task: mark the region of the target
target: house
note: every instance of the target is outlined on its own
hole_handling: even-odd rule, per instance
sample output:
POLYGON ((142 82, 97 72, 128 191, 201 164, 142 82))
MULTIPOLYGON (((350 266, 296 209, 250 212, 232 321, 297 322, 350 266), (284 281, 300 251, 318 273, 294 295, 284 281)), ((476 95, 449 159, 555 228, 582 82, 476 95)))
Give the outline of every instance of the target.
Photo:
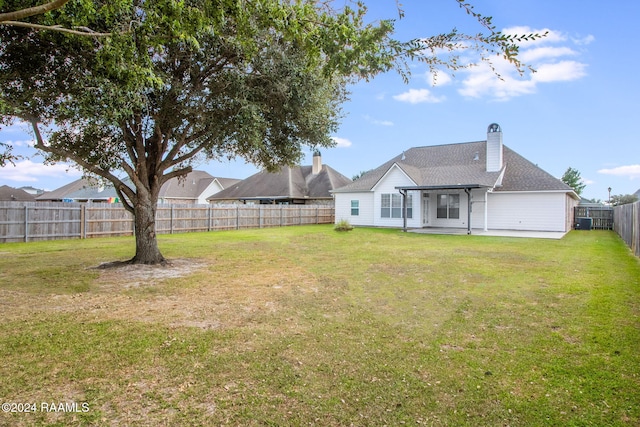
MULTIPOLYGON (((158 204, 207 204, 206 198, 211 195, 239 181, 238 179, 213 177, 207 172, 195 170, 183 177, 174 178, 165 183, 160 190, 158 204)), ((102 203, 117 202, 118 196, 112 185, 101 185, 93 180, 82 178, 58 189, 38 197, 37 201, 104 202, 102 203)))
POLYGON ((46 192, 36 197, 36 201, 41 202, 51 202, 74 201, 68 198, 69 195, 75 192, 82 190, 86 188, 97 187, 97 182, 88 178, 80 178, 54 190, 46 192))
POLYGON ((18 188, 30 194, 35 196, 40 195, 44 193, 44 190, 30 186, 25 186, 18 188))
POLYGON ((278 172, 272 172, 262 171, 251 176, 208 198, 211 203, 248 203, 271 204, 333 204, 333 197, 330 191, 348 184, 352 181, 327 165, 323 165, 320 153, 316 152, 313 157, 313 164, 309 166, 282 167, 278 172))
POLYGON ((21 189, 14 188, 3 184, 0 188, 0 201, 26 201, 31 202, 35 201, 35 196, 32 195, 21 189))
POLYGON ((353 225, 413 228, 437 227, 466 229, 469 234, 474 229, 486 230, 567 231, 571 230, 573 207, 578 204, 579 197, 567 184, 549 174, 504 145, 500 125, 492 124, 487 128, 487 139, 483 141, 411 148, 351 183, 334 191, 336 221, 347 220, 353 225))

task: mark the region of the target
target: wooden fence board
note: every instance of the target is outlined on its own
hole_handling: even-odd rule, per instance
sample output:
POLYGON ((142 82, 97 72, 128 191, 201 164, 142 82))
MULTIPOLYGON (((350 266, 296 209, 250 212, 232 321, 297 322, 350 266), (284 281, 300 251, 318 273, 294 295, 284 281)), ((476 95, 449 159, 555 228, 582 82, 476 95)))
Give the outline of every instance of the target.
MULTIPOLYGON (((0 202, 0 243, 39 240, 133 235, 134 231, 134 223, 132 215, 119 204, 46 203, 42 202, 0 202)), ((293 225, 334 223, 334 206, 317 205, 171 205, 158 207, 156 215, 156 233, 162 234, 287 226, 293 225)))
POLYGON ((617 206, 614 209, 614 229, 631 249, 636 256, 640 256, 640 202, 634 202, 636 203, 617 206))
POLYGON ((574 224, 576 223, 578 218, 592 218, 592 229, 609 230, 614 230, 614 216, 613 209, 609 207, 592 207, 578 206, 574 208, 574 224))

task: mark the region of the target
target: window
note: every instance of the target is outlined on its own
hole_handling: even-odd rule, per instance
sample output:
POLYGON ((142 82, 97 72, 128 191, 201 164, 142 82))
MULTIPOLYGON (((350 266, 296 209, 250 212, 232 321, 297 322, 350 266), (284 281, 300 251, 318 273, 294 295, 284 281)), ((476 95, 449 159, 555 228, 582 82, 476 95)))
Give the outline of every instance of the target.
MULTIPOLYGON (((393 194, 381 194, 381 218, 403 218, 402 212, 403 208, 402 201, 402 195, 395 193, 393 194)), ((412 218, 412 195, 407 195, 407 218, 412 218)))
POLYGON ((359 200, 351 200, 351 215, 354 216, 359 216, 359 200))
POLYGON ((390 218, 391 216, 391 194, 382 194, 381 197, 381 217, 384 218, 390 218))
POLYGON ((437 200, 437 218, 442 219, 459 219, 460 203, 460 194, 439 194, 437 200))

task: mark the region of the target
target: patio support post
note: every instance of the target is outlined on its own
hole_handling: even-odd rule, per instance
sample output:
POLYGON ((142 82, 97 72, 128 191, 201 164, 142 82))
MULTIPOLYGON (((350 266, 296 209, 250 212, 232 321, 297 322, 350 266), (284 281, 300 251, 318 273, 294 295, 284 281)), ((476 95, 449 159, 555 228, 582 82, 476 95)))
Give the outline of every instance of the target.
POLYGON ((484 195, 484 232, 488 231, 488 190, 485 190, 484 195))
POLYGON ((407 232, 407 190, 401 190, 403 189, 399 190, 402 195, 403 207, 402 206, 403 218, 403 232, 407 232))
POLYGON ((471 233, 471 206, 472 208, 471 201, 471 189, 469 188, 465 188, 465 192, 467 193, 468 204, 467 202, 468 210, 467 233, 469 236, 471 233))

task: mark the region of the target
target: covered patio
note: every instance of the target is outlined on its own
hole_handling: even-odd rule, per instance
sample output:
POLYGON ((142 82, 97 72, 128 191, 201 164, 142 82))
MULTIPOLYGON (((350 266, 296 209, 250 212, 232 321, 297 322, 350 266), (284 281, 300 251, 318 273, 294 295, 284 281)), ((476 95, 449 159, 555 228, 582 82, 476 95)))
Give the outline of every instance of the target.
MULTIPOLYGON (((467 223, 466 234, 472 234, 471 213, 471 192, 475 189, 488 189, 489 186, 478 184, 457 184, 455 185, 439 185, 417 186, 398 186, 394 187, 403 195, 403 231, 408 231, 407 226, 407 195, 408 191, 432 191, 455 190, 464 190, 467 197, 467 223)), ((485 194, 485 207, 486 205, 486 192, 485 194)), ((451 233, 439 233, 442 234, 453 234, 451 233)), ((446 230, 446 227, 441 229, 446 230)))

